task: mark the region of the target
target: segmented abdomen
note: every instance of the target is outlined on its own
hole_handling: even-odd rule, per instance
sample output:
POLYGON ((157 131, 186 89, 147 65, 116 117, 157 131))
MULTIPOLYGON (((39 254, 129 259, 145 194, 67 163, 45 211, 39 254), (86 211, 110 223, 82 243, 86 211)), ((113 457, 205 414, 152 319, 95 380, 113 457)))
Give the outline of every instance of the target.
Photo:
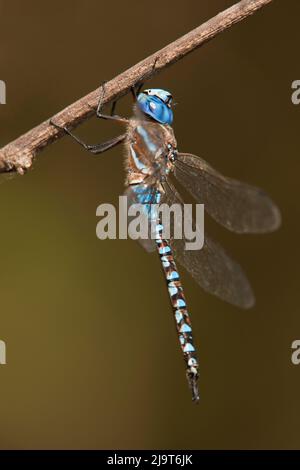
POLYGON ((182 285, 170 244, 167 240, 162 238, 163 227, 160 221, 156 226, 156 238, 155 240, 165 276, 169 294, 174 314, 176 327, 181 347, 187 367, 187 377, 193 393, 193 399, 197 401, 199 397, 197 385, 198 373, 198 364, 195 347, 193 343, 191 322, 187 307, 182 285))

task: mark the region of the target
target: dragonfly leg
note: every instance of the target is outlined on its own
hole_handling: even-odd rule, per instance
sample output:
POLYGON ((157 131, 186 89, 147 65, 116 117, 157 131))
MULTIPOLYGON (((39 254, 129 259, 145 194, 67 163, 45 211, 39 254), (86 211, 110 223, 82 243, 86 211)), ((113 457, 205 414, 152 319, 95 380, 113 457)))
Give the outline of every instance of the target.
POLYGON ((139 94, 141 90, 144 85, 144 81, 142 84, 141 82, 138 86, 136 85, 132 86, 131 88, 131 92, 133 99, 134 102, 136 102, 139 94))
POLYGON ((105 96, 105 82, 101 84, 100 95, 97 107, 96 112, 97 117, 102 119, 118 121, 119 122, 127 123, 128 121, 127 119, 122 117, 115 114, 114 115, 115 108, 117 101, 114 101, 112 105, 111 114, 109 115, 102 113, 104 96, 105 96))
POLYGON ((111 109, 111 113, 110 114, 111 116, 115 115, 115 111, 118 100, 114 100, 116 101, 113 101, 111 109))
POLYGON ((67 134, 80 145, 90 152, 94 154, 99 154, 104 152, 124 141, 126 137, 126 134, 123 134, 114 138, 109 140, 102 143, 91 145, 86 143, 80 139, 74 134, 66 127, 63 127, 56 124, 51 120, 50 119, 50 124, 57 128, 57 129, 62 130, 67 134))
MULTIPOLYGON (((137 98, 146 81, 146 76, 149 74, 144 74, 135 85, 131 87, 131 91, 134 101, 137 101, 137 98)), ((155 70, 156 64, 158 60, 158 57, 156 57, 152 66, 152 70, 151 73, 155 70)))

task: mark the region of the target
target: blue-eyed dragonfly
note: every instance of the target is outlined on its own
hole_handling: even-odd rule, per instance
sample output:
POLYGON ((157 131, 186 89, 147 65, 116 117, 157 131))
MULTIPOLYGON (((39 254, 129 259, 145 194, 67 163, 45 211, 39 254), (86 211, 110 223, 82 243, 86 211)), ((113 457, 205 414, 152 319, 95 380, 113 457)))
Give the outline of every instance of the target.
MULTIPOLYGON (((173 130, 171 126, 173 120, 172 95, 167 91, 160 89, 147 89, 138 93, 133 89, 135 103, 133 116, 128 119, 114 114, 108 115, 102 113, 102 105, 105 89, 103 85, 96 113, 97 117, 116 121, 126 126, 126 132, 106 142, 90 146, 77 137, 67 128, 50 121, 56 127, 63 130, 87 150, 94 154, 99 154, 121 143, 125 145, 126 174, 126 191, 131 203, 150 204, 165 203, 169 205, 178 204, 183 205, 183 200, 170 178, 172 174, 198 202, 203 204, 207 213, 221 225, 236 233, 264 233, 273 231, 279 227, 281 218, 278 208, 262 190, 221 175, 200 157, 187 153, 179 153, 173 130)), ((234 305, 244 308, 250 308, 254 303, 254 296, 250 285, 240 266, 229 257, 221 247, 210 239, 206 234, 203 248, 198 251, 185 251, 186 238, 164 238, 161 220, 157 218, 155 228, 155 243, 161 262, 172 306, 177 331, 186 366, 186 374, 193 400, 198 403, 199 397, 198 385, 199 367, 192 332, 191 322, 175 259, 186 268, 203 289, 234 305)), ((151 251, 151 245, 143 244, 145 248, 151 251)))

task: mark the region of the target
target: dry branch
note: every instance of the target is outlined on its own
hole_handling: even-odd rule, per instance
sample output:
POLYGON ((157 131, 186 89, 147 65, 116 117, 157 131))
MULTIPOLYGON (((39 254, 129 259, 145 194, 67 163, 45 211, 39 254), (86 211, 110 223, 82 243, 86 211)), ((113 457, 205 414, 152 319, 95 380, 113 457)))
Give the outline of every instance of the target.
MULTIPOLYGON (((166 67, 179 60, 223 31, 252 14, 273 0, 242 0, 217 15, 200 26, 163 48, 106 83, 104 104, 117 99, 124 95, 142 79, 148 79, 166 67)), ((49 119, 12 142, 0 149, 0 172, 15 171, 22 174, 32 166, 33 158, 44 148, 58 138, 65 135, 49 124, 49 119)), ((99 98, 99 88, 72 104, 54 116, 52 120, 61 125, 71 128, 95 114, 90 106, 96 108, 99 98)))

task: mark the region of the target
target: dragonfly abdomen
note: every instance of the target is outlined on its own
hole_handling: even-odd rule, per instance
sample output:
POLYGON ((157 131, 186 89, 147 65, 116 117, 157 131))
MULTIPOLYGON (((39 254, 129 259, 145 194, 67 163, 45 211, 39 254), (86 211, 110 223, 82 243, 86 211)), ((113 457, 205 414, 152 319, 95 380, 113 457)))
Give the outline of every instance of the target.
POLYGON ((181 281, 174 258, 170 244, 167 240, 162 237, 163 227, 161 223, 158 223, 156 227, 156 238, 155 240, 162 265, 163 270, 166 280, 171 303, 173 310, 175 322, 181 348, 183 353, 187 368, 186 372, 189 385, 192 391, 193 398, 194 402, 199 400, 199 395, 197 383, 198 377, 198 364, 195 347, 193 343, 191 320, 187 309, 186 302, 181 281))

